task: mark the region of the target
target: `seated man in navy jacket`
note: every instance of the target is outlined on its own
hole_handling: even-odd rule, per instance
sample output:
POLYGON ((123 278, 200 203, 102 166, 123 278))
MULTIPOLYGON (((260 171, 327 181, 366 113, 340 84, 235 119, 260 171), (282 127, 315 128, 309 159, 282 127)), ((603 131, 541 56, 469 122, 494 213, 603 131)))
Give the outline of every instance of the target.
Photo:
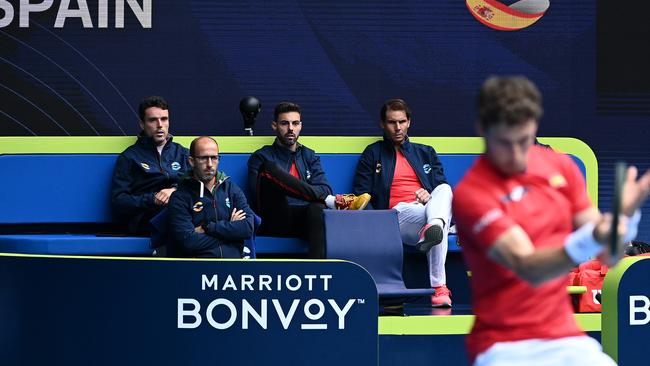
POLYGON ((274 143, 263 147, 252 154, 248 161, 248 171, 249 187, 256 211, 263 218, 259 233, 263 235, 287 237, 302 237, 309 240, 309 257, 322 259, 325 255, 325 243, 322 210, 326 207, 332 209, 346 209, 357 210, 365 208, 370 198, 367 194, 356 196, 347 194, 332 196, 332 190, 321 166, 320 159, 314 151, 297 142, 302 128, 301 111, 297 104, 283 101, 275 107, 272 127, 277 136, 274 143))
POLYGON ((452 191, 446 180, 440 160, 432 147, 410 142, 407 134, 411 121, 411 110, 402 99, 392 99, 385 102, 380 112, 383 141, 379 141, 367 146, 360 158, 354 180, 354 194, 371 193, 371 204, 374 209, 397 209, 401 235, 404 243, 408 245, 415 245, 418 250, 426 253, 429 265, 430 283, 436 292, 431 299, 431 305, 445 307, 451 306, 450 292, 446 286, 445 264, 447 251, 447 237, 451 216, 452 191))
POLYGON ((181 181, 177 191, 172 196, 169 203, 169 229, 172 239, 168 252, 169 257, 199 257, 242 258, 243 242, 254 234, 254 217, 241 190, 224 172, 218 171, 219 153, 217 142, 209 136, 203 136, 191 141, 189 163, 192 167, 192 175, 181 181))
POLYGON ((139 106, 139 114, 141 131, 136 142, 121 153, 117 160, 112 179, 111 200, 113 210, 118 218, 127 223, 128 233, 135 235, 149 236, 149 221, 164 207, 168 204, 170 196, 175 190, 181 176, 189 171, 189 166, 187 161, 188 153, 186 148, 172 141, 172 137, 169 133, 169 105, 162 97, 152 96, 144 99, 139 106))

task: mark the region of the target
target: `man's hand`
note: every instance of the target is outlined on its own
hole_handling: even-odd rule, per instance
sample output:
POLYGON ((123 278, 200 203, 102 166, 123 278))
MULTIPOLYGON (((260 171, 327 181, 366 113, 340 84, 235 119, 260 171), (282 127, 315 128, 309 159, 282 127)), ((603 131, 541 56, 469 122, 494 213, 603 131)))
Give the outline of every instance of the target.
POLYGON ((643 205, 650 192, 650 170, 646 171, 646 173, 637 180, 638 171, 636 167, 632 166, 628 168, 625 182, 623 187, 622 198, 622 211, 626 216, 631 217, 637 209, 643 205))
POLYGON ((422 188, 419 188, 415 193, 416 201, 424 205, 425 204, 430 200, 430 194, 426 189, 422 188))
POLYGON ((202 226, 199 226, 195 227, 194 231, 197 233, 204 234, 205 232, 204 228, 202 226))
POLYGON ((170 188, 166 189, 163 189, 156 193, 155 198, 155 204, 159 206, 166 206, 168 203, 172 193, 177 190, 175 189, 177 188, 170 188))
POLYGON ((594 228, 593 235, 596 240, 605 248, 598 258, 609 266, 615 265, 622 257, 624 253, 624 246, 625 244, 623 239, 627 231, 627 218, 624 214, 620 216, 618 226, 618 242, 617 244, 618 248, 617 252, 619 257, 613 258, 609 248, 610 248, 611 234, 611 228, 613 221, 613 217, 611 213, 604 213, 599 219, 594 228))
MULTIPOLYGON (((604 246, 609 246, 611 238, 611 228, 613 221, 613 217, 611 213, 603 213, 600 217, 594 228, 593 235, 595 240, 604 246)), ((620 245, 623 245, 622 240, 626 233, 627 229, 627 217, 619 217, 618 233, 618 237, 621 242, 620 245)))
POLYGON ((230 222, 244 220, 246 217, 246 213, 242 210, 238 210, 235 208, 234 208, 231 214, 230 222))

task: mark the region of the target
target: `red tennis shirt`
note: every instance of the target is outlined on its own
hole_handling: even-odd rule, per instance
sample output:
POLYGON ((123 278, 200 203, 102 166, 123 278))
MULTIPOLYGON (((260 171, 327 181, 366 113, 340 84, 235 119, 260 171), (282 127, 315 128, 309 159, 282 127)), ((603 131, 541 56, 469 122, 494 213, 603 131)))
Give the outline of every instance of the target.
POLYGON ((396 160, 393 180, 390 189, 389 207, 392 208, 401 202, 413 202, 417 200, 415 194, 416 191, 423 187, 416 173, 409 163, 400 149, 396 150, 396 160))
POLYGON ((293 176, 299 180, 300 180, 300 175, 298 170, 296 164, 295 160, 294 160, 290 168, 290 169, 289 173, 293 176))
POLYGON ((471 334, 467 338, 467 347, 472 360, 496 342, 530 339, 551 339, 582 334, 574 318, 569 296, 566 289, 567 278, 563 276, 534 287, 518 277, 512 271, 490 259, 487 255, 487 251, 497 238, 509 228, 518 225, 528 234, 534 246, 538 248, 562 246, 566 238, 573 230, 572 224, 573 216, 591 206, 585 187, 584 177, 569 157, 534 145, 529 150, 526 173, 509 176, 501 175, 483 155, 478 159, 455 189, 453 203, 453 210, 466 263, 472 272, 471 285, 473 308, 476 318, 471 334))

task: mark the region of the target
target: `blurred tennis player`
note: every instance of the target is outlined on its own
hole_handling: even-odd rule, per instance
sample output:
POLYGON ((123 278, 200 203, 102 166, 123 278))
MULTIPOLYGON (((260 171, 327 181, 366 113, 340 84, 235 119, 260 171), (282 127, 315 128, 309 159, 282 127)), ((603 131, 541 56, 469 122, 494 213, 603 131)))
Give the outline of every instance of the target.
MULTIPOLYGON (((569 157, 534 145, 538 122, 542 115, 541 96, 535 85, 525 77, 490 77, 482 86, 477 99, 477 129, 485 143, 485 152, 474 164, 456 188, 453 201, 453 209, 465 258, 472 273, 471 283, 473 304, 476 320, 467 341, 469 355, 474 365, 615 365, 614 361, 602 352, 599 343, 583 333, 576 323, 566 288, 568 271, 573 267, 601 253, 610 236, 611 214, 601 215, 588 199, 582 174, 569 157)), ((650 192, 650 171, 637 180, 636 168, 628 168, 622 196, 622 212, 625 216, 617 230, 623 243, 635 238, 640 216, 639 208, 650 192)))

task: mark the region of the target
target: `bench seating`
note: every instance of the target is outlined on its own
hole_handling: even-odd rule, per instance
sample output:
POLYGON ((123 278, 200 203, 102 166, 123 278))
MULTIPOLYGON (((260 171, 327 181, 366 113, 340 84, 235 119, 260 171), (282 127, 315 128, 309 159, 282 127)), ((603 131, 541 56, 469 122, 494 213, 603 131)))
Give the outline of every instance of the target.
MULTIPOLYGON (((99 235, 75 233, 75 226, 82 224, 109 224, 113 222, 110 206, 110 182, 117 154, 21 154, 16 155, 0 155, 0 171, 13 172, 10 178, 3 181, 1 189, 4 203, 0 209, 0 224, 61 224, 68 232, 59 234, 35 233, 28 228, 28 233, 19 233, 11 235, 0 235, 0 251, 7 252, 62 254, 151 254, 148 238, 122 237, 105 234, 99 235), (34 170, 47 179, 33 179, 34 170)), ((325 171, 329 172, 328 177, 335 192, 346 193, 351 191, 353 177, 358 159, 358 154, 322 154, 321 159, 325 171)), ((263 237, 258 236, 256 240, 256 251, 262 254, 307 253, 307 243, 299 239, 263 237)), ((246 164, 249 154, 223 154, 219 169, 224 171, 246 192, 247 171, 246 164)), ((454 183, 460 178, 461 166, 468 166, 475 157, 468 155, 447 155, 442 157, 444 164, 455 168, 449 169, 448 178, 454 183)), ((458 250, 455 235, 451 235, 450 250, 458 250)))
POLYGON ((11 253, 40 254, 81 255, 117 255, 134 256, 151 255, 153 251, 150 247, 150 242, 149 238, 135 237, 111 236, 104 236, 93 234, 8 234, 6 235, 0 235, 0 252, 11 253))
MULTIPOLYGON (((134 138, 41 138, 37 137, 25 138, 0 137, 4 150, 0 146, 0 203, 0 252, 55 254, 120 255, 151 255, 148 238, 117 236, 110 233, 98 234, 102 229, 91 229, 115 224, 110 209, 110 181, 118 152, 131 143, 134 138), (79 143, 83 139, 83 147, 76 148, 63 145, 62 141, 79 143), (15 142, 37 142, 31 148, 15 142), (59 147, 51 147, 43 142, 53 142, 59 147), (92 141, 99 141, 98 146, 92 146, 92 141)), ((218 138, 222 154, 219 169, 224 171, 246 192, 248 153, 238 152, 244 150, 251 151, 262 144, 259 138, 232 138, 218 138), (222 141, 231 142, 230 154, 222 141), (247 145, 241 142, 250 141, 247 145)), ((322 164, 335 193, 350 193, 359 153, 326 153, 320 153, 322 164)), ((299 239, 262 237, 258 236, 256 240, 257 253, 274 255, 293 254, 303 254, 307 252, 307 244, 299 239)), ((448 180, 453 187, 476 158, 477 153, 444 153, 440 154, 448 180)), ((360 138, 339 138, 330 142, 342 144, 340 150, 351 150, 345 146, 348 141, 356 141, 360 138)), ((449 251, 458 251, 456 235, 449 235, 449 251)), ((366 137, 352 150, 361 151, 368 141, 366 137)), ((584 174, 587 170, 581 159, 573 156, 584 174)), ((187 146, 192 138, 176 138, 180 142, 187 146)), ((264 143, 269 143, 271 138, 265 137, 264 143)), ((481 151, 474 145, 473 150, 481 151)))

